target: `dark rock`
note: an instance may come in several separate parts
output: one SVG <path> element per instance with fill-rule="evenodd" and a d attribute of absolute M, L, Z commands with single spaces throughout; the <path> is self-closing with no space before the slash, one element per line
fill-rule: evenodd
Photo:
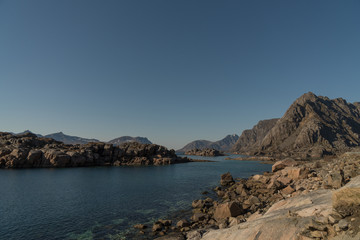
<path fill-rule="evenodd" d="M 206 148 L 207 149 L 196 149 L 190 150 L 185 152 L 185 155 L 189 155 L 204 156 L 224 156 L 224 154 L 219 151 L 214 149 L 210 149 Z"/>
<path fill-rule="evenodd" d="M 161 231 L 163 227 L 163 225 L 159 223 L 155 223 L 152 228 L 152 231 L 155 232 Z"/>
<path fill-rule="evenodd" d="M 176 225 L 176 227 L 180 228 L 189 227 L 190 225 L 190 223 L 185 219 L 181 219 L 183 220 L 178 221 Z"/>
<path fill-rule="evenodd" d="M 232 175 L 228 172 L 226 173 L 221 175 L 220 185 L 221 184 L 223 186 L 228 186 L 233 184 L 234 182 Z"/>
<path fill-rule="evenodd" d="M 143 224 L 137 224 L 133 226 L 135 227 L 133 228 L 140 229 L 145 229 L 147 226 Z"/>
<path fill-rule="evenodd" d="M 195 213 L 191 218 L 192 221 L 197 222 L 205 220 L 206 216 L 206 214 L 200 213 Z"/>

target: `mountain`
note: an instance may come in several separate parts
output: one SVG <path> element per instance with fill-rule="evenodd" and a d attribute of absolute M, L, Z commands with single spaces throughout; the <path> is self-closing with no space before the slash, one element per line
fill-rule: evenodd
<path fill-rule="evenodd" d="M 209 141 L 205 140 L 196 140 L 186 145 L 182 148 L 176 151 L 179 152 L 184 152 L 189 151 L 195 149 L 203 149 L 208 148 L 226 152 L 231 150 L 233 146 L 236 142 L 238 140 L 239 136 L 235 134 L 231 135 L 228 135 L 224 138 L 218 141 L 214 142 Z"/>
<path fill-rule="evenodd" d="M 152 144 L 152 142 L 145 137 L 137 137 L 125 136 L 121 136 L 123 137 L 116 138 L 108 142 L 114 145 L 121 145 L 122 143 L 135 142 L 141 143 L 144 144 Z"/>
<path fill-rule="evenodd" d="M 38 137 L 44 137 L 40 134 L 38 134 L 31 132 L 30 130 L 26 130 L 20 133 L 15 134 L 21 136 L 19 135 L 23 135 L 29 133 L 34 134 Z"/>
<path fill-rule="evenodd" d="M 44 136 L 46 138 L 51 138 L 57 141 L 64 142 L 62 143 L 69 144 L 85 144 L 91 142 L 99 142 L 99 140 L 95 139 L 88 139 L 75 136 L 71 136 L 67 135 L 62 132 L 58 132 L 58 133 L 49 134 Z"/>
<path fill-rule="evenodd" d="M 360 146 L 360 103 L 357 102 L 352 104 L 341 98 L 331 99 L 321 96 L 317 96 L 313 93 L 309 92 L 298 98 L 289 108 L 286 112 L 267 133 L 260 143 L 254 144 L 234 150 L 241 152 L 246 152 L 252 155 L 294 156 L 301 157 L 320 157 L 324 155 L 340 153 Z"/>
<path fill-rule="evenodd" d="M 273 119 L 263 120 L 259 121 L 252 129 L 244 130 L 237 141 L 234 145 L 232 149 L 233 152 L 236 152 L 244 154 L 248 154 L 248 152 L 256 151 L 259 146 L 266 135 L 274 126 L 279 119 L 280 118 L 275 118 L 277 119 Z"/>

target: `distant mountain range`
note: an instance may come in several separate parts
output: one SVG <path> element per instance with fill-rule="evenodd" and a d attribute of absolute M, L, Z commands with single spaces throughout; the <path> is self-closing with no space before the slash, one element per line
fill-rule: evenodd
<path fill-rule="evenodd" d="M 99 140 L 95 139 L 90 139 L 74 136 L 67 135 L 62 132 L 58 132 L 58 133 L 49 134 L 44 136 L 46 138 L 51 138 L 58 141 L 62 142 L 66 144 L 85 144 L 91 142 L 99 142 Z"/>
<path fill-rule="evenodd" d="M 62 132 L 54 133 L 43 136 L 44 135 L 34 133 L 29 130 L 24 130 L 26 131 L 17 134 L 15 135 L 20 135 L 28 133 L 30 133 L 34 134 L 39 137 L 51 138 L 57 141 L 64 142 L 62 143 L 69 144 L 85 144 L 91 142 L 101 142 L 97 139 L 89 139 L 76 136 L 73 136 L 67 135 Z M 141 137 L 121 136 L 123 137 L 116 138 L 108 142 L 109 143 L 116 145 L 120 145 L 123 143 L 136 142 L 144 144 L 152 144 L 152 142 L 145 137 Z"/>
<path fill-rule="evenodd" d="M 239 136 L 235 134 L 231 135 L 228 135 L 224 138 L 218 141 L 212 142 L 213 141 L 203 140 L 196 140 L 186 145 L 182 148 L 176 151 L 179 152 L 186 152 L 195 149 L 201 149 L 210 148 L 220 151 L 228 152 L 229 151 L 233 148 L 233 146 L 239 138 Z"/>
<path fill-rule="evenodd" d="M 148 139 L 145 137 L 138 137 L 125 136 L 117 138 L 116 138 L 108 142 L 114 145 L 121 145 L 122 143 L 135 142 L 141 143 L 144 144 L 152 144 L 152 142 Z"/>
<path fill-rule="evenodd" d="M 360 146 L 360 102 L 350 103 L 341 98 L 331 99 L 321 96 L 317 96 L 313 93 L 309 92 L 300 97 L 291 105 L 282 118 L 269 120 L 261 121 L 251 130 L 245 130 L 232 150 L 242 154 L 255 155 L 294 156 L 303 158 L 312 157 L 321 157 L 324 155 L 340 153 Z"/>

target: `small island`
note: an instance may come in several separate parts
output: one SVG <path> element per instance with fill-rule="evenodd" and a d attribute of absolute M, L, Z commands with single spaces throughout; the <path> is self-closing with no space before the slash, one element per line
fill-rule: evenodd
<path fill-rule="evenodd" d="M 206 148 L 204 149 L 193 149 L 185 152 L 185 155 L 189 155 L 204 156 L 214 157 L 215 156 L 225 156 L 225 154 L 215 149 Z"/>

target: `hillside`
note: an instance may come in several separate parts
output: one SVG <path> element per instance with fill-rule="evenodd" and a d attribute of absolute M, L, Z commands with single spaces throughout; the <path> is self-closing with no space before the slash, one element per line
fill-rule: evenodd
<path fill-rule="evenodd" d="M 213 141 L 201 140 L 196 140 L 186 145 L 182 148 L 176 151 L 179 152 L 184 152 L 189 151 L 195 149 L 203 149 L 207 148 L 214 149 L 220 151 L 226 152 L 231 150 L 233 146 L 239 138 L 239 136 L 235 134 L 231 135 L 228 135 L 224 138 L 218 141 L 212 142 Z"/>
<path fill-rule="evenodd" d="M 232 151 L 237 152 L 244 154 L 246 154 L 249 152 L 256 151 L 259 147 L 262 141 L 268 132 L 272 129 L 279 119 L 277 117 L 276 119 L 262 120 L 257 123 L 252 129 L 244 130 L 239 138 L 232 148 Z"/>
<path fill-rule="evenodd" d="M 62 132 L 58 132 L 58 133 L 49 134 L 44 136 L 46 138 L 51 138 L 57 141 L 64 142 L 62 143 L 69 144 L 85 144 L 91 142 L 99 142 L 99 140 L 95 139 L 88 139 L 80 137 L 67 135 Z"/>

